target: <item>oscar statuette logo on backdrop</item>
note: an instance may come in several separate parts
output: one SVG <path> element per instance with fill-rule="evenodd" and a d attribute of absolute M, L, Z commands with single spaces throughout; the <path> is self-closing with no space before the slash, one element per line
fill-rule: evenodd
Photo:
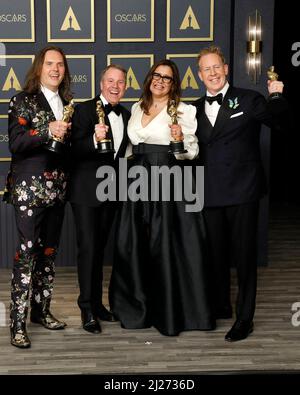
<path fill-rule="evenodd" d="M 179 0 L 167 0 L 167 41 L 180 41 L 184 42 L 191 41 L 213 41 L 214 0 L 202 0 L 201 2 L 198 0 L 189 0 L 188 2 Z"/>
<path fill-rule="evenodd" d="M 26 74 L 31 65 L 33 61 L 34 57 L 33 55 L 0 55 L 0 59 L 4 59 L 5 63 L 1 68 L 0 79 L 0 103 L 8 103 L 11 97 L 16 94 L 22 90 L 22 85 L 25 79 Z"/>
<path fill-rule="evenodd" d="M 48 42 L 93 42 L 95 41 L 94 28 L 94 0 L 85 0 L 83 5 L 79 0 L 47 0 L 47 36 Z"/>
<path fill-rule="evenodd" d="M 198 75 L 197 62 L 197 53 L 193 54 L 167 54 L 166 58 L 174 61 L 177 65 L 180 73 L 181 79 L 182 101 L 192 101 L 198 98 L 205 93 L 204 85 L 199 83 Z"/>

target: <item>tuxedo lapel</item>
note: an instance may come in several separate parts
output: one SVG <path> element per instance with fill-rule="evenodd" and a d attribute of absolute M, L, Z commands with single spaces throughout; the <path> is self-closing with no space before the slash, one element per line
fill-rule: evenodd
<path fill-rule="evenodd" d="M 121 107 L 122 109 L 122 117 L 124 126 L 123 129 L 123 138 L 115 159 L 118 159 L 121 155 L 121 157 L 125 155 L 126 150 L 128 143 L 127 125 L 128 125 L 129 118 L 123 107 Z"/>
<path fill-rule="evenodd" d="M 100 96 L 98 94 L 98 96 L 94 98 L 91 102 L 91 111 L 93 115 L 93 124 L 95 125 L 99 123 L 99 120 L 97 112 L 96 113 L 97 101 L 99 100 Z"/>
<path fill-rule="evenodd" d="M 218 113 L 214 127 L 211 135 L 211 139 L 213 139 L 221 133 L 222 133 L 226 124 L 226 123 L 234 112 L 234 109 L 230 108 L 228 98 L 230 98 L 233 94 L 233 88 L 229 87 L 223 101 Z"/>
<path fill-rule="evenodd" d="M 111 140 L 112 141 L 112 145 L 114 146 L 114 142 L 112 130 L 110 122 L 108 117 L 106 113 L 105 115 L 105 125 L 109 126 L 108 127 L 108 131 L 106 135 L 106 138 Z"/>
<path fill-rule="evenodd" d="M 197 130 L 197 136 L 199 140 L 205 143 L 206 142 L 210 139 L 212 133 L 213 127 L 208 118 L 205 112 L 205 102 L 204 97 L 202 101 L 201 99 L 199 103 L 197 106 L 197 121 L 198 125 Z"/>
<path fill-rule="evenodd" d="M 38 104 L 39 107 L 43 110 L 47 112 L 51 113 L 51 117 L 53 120 L 54 121 L 56 120 L 55 116 L 46 98 L 42 92 L 41 92 L 36 95 L 36 100 Z"/>

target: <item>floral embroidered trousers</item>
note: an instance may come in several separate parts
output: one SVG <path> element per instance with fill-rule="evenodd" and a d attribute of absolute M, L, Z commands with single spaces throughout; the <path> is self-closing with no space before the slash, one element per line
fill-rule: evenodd
<path fill-rule="evenodd" d="M 64 214 L 64 205 L 55 205 L 51 207 L 31 207 L 23 206 L 14 206 L 17 228 L 20 241 L 14 260 L 12 278 L 10 316 L 11 320 L 11 327 L 16 322 L 25 322 L 27 317 L 29 293 L 31 287 L 31 308 L 37 309 L 41 312 L 49 309 L 53 290 L 54 272 L 54 262 L 57 252 L 60 237 Z"/>

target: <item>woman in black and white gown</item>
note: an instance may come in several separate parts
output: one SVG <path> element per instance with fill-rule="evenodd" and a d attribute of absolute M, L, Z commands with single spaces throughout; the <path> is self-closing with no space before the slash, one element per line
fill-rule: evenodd
<path fill-rule="evenodd" d="M 174 196 L 174 187 L 181 173 L 170 180 L 171 201 L 163 201 L 161 190 L 156 201 L 150 200 L 153 189 L 151 185 L 151 168 L 165 166 L 170 169 L 179 164 L 181 159 L 194 159 L 198 153 L 198 146 L 195 134 L 197 124 L 195 116 L 196 107 L 180 102 L 180 80 L 177 66 L 171 60 L 163 60 L 154 65 L 145 78 L 143 94 L 140 101 L 133 105 L 131 118 L 128 125 L 128 134 L 133 146 L 133 158 L 128 160 L 128 168 L 138 165 L 146 169 L 148 177 L 144 177 L 144 187 L 148 187 L 149 201 L 139 200 L 122 202 L 116 217 L 115 230 L 115 256 L 110 288 L 110 301 L 112 310 L 121 322 L 122 327 L 129 329 L 147 328 L 153 326 L 165 335 L 177 335 L 184 330 L 211 330 L 215 328 L 215 321 L 211 310 L 210 295 L 210 273 L 207 255 L 207 243 L 203 217 L 201 212 L 186 212 L 186 202 L 184 198 L 177 202 Z M 168 151 L 171 138 L 182 139 L 187 153 L 174 155 Z M 175 101 L 178 113 L 178 124 L 172 125 L 170 116 L 167 110 L 171 100 Z M 165 186 L 165 180 L 159 175 L 159 187 Z"/>

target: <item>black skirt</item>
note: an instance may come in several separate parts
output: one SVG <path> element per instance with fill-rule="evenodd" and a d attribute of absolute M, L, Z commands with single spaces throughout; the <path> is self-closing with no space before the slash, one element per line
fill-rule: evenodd
<path fill-rule="evenodd" d="M 176 201 L 172 192 L 170 201 L 163 201 L 161 194 L 157 201 L 128 200 L 121 203 L 115 219 L 115 242 L 114 261 L 109 295 L 111 308 L 121 322 L 122 327 L 129 329 L 147 328 L 153 326 L 166 336 L 178 335 L 181 331 L 192 330 L 211 330 L 215 328 L 215 322 L 212 311 L 211 302 L 211 285 L 206 236 L 204 220 L 201 212 L 186 212 L 186 200 Z M 143 166 L 147 173 L 148 192 L 150 197 L 151 191 L 150 176 L 154 166 L 166 166 L 170 168 L 175 165 L 181 165 L 169 151 L 167 146 L 142 144 L 134 148 L 134 157 L 129 161 L 131 170 L 134 165 Z M 170 187 L 173 192 L 176 176 L 171 180 Z M 158 184 L 162 187 L 165 182 L 160 176 Z"/>

